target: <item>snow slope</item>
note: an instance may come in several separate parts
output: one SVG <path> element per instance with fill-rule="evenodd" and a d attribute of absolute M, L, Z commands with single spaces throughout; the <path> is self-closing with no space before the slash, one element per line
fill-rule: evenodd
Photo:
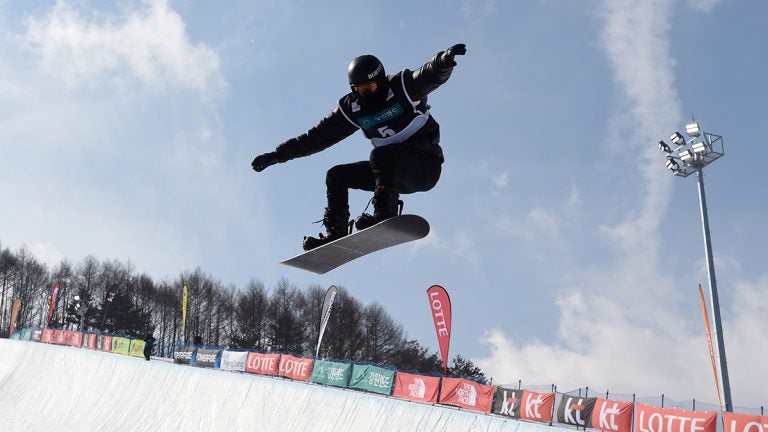
<path fill-rule="evenodd" d="M 0 432 L 27 431 L 228 431 L 488 431 L 553 432 L 556 428 L 437 406 L 424 405 L 376 395 L 248 374 L 235 373 L 177 365 L 171 363 L 74 348 L 13 340 L 0 339 Z"/>

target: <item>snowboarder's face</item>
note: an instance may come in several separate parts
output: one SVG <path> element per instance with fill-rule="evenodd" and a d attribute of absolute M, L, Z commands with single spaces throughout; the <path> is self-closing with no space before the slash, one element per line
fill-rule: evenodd
<path fill-rule="evenodd" d="M 378 84 L 374 81 L 370 81 L 365 83 L 360 84 L 356 84 L 353 86 L 357 94 L 364 97 L 375 94 L 375 93 L 378 88 Z"/>

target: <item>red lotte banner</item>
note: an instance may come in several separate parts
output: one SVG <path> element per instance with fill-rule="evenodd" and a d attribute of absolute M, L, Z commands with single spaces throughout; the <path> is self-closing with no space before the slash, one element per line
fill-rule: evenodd
<path fill-rule="evenodd" d="M 490 385 L 484 385 L 469 380 L 458 378 L 442 378 L 442 387 L 440 393 L 439 402 L 443 404 L 461 407 L 470 410 L 486 413 L 490 413 L 493 401 L 494 387 Z"/>
<path fill-rule="evenodd" d="M 695 412 L 673 409 L 658 408 L 639 403 L 637 403 L 635 413 L 635 432 L 716 432 L 716 413 L 712 412 Z"/>
<path fill-rule="evenodd" d="M 392 396 L 416 402 L 428 403 L 432 404 L 437 402 L 440 382 L 439 377 L 405 373 L 397 371 Z"/>
<path fill-rule="evenodd" d="M 753 415 L 745 414 L 738 414 L 730 412 L 725 412 L 724 417 L 725 423 L 724 432 L 768 432 L 768 416 Z"/>
<path fill-rule="evenodd" d="M 54 333 L 53 329 L 45 328 L 42 331 L 41 342 L 44 343 L 54 343 Z"/>
<path fill-rule="evenodd" d="M 250 352 L 248 354 L 246 365 L 246 372 L 264 375 L 277 375 L 280 361 L 280 354 L 266 354 Z"/>
<path fill-rule="evenodd" d="M 429 303 L 435 326 L 443 364 L 444 374 L 447 374 L 447 371 L 451 329 L 451 308 L 450 297 L 444 288 L 438 285 L 434 285 L 427 290 Z"/>
<path fill-rule="evenodd" d="M 614 401 L 601 398 L 597 398 L 588 427 L 599 430 L 609 432 L 632 432 L 632 427 L 633 402 L 628 402 Z"/>
<path fill-rule="evenodd" d="M 50 305 L 46 323 L 46 328 L 49 325 L 54 311 L 57 299 L 57 297 L 60 287 L 58 283 L 54 285 L 54 288 L 52 293 Z"/>
<path fill-rule="evenodd" d="M 308 382 L 311 375 L 313 363 L 312 359 L 296 357 L 288 355 L 281 355 L 279 365 L 278 375 L 295 380 Z"/>

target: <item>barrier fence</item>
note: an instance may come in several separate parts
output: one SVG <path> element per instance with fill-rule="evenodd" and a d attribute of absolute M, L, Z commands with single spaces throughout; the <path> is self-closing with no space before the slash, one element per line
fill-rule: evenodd
<path fill-rule="evenodd" d="M 217 347 L 201 347 L 178 344 L 172 360 L 178 364 L 287 379 L 393 397 L 419 403 L 444 405 L 479 413 L 495 415 L 517 420 L 610 432 L 762 432 L 768 432 L 768 418 L 760 407 L 760 413 L 723 413 L 722 421 L 718 421 L 719 407 L 710 404 L 711 410 L 696 410 L 695 400 L 690 410 L 681 408 L 680 404 L 673 401 L 666 406 L 662 395 L 661 405 L 646 403 L 632 395 L 631 400 L 619 395 L 612 397 L 606 392 L 604 397 L 586 388 L 564 393 L 556 392 L 556 386 L 522 388 L 521 381 L 516 385 L 486 385 L 464 378 L 424 375 L 417 373 L 399 371 L 375 365 L 344 362 L 302 357 L 286 354 L 228 350 Z M 120 336 L 47 329 L 20 329 L 10 338 L 110 352 L 137 357 L 143 357 L 144 341 Z"/>

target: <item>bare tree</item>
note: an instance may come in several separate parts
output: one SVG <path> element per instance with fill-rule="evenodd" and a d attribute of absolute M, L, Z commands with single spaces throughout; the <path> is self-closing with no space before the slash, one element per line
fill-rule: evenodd
<path fill-rule="evenodd" d="M 393 319 L 380 304 L 374 303 L 365 307 L 362 314 L 363 318 L 364 343 L 362 355 L 362 360 L 379 363 L 391 363 L 394 359 L 393 353 L 403 340 L 403 333 L 402 326 Z"/>
<path fill-rule="evenodd" d="M 301 302 L 301 294 L 296 287 L 291 284 L 285 279 L 281 279 L 278 283 L 270 298 L 269 311 L 270 322 L 269 325 L 269 334 L 270 345 L 273 350 L 284 352 L 301 353 L 304 334 L 303 330 L 304 328 L 303 323 L 299 321 L 299 309 L 298 307 Z"/>

